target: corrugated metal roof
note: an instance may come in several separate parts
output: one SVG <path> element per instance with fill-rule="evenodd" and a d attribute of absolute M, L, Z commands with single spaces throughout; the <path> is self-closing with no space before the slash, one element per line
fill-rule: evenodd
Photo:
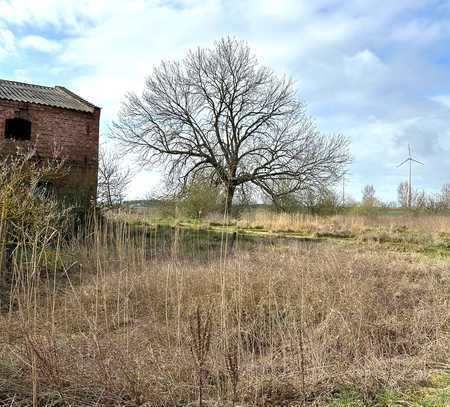
<path fill-rule="evenodd" d="M 61 86 L 51 87 L 4 80 L 0 79 L 0 99 L 22 102 L 38 104 L 93 113 L 96 106 L 86 101 L 80 97 Z"/>

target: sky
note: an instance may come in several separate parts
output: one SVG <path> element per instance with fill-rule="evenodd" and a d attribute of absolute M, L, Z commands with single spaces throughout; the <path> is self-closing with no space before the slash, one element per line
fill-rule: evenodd
<path fill-rule="evenodd" d="M 364 185 L 373 184 L 379 197 L 387 201 L 396 200 L 398 184 L 409 176 L 407 167 L 396 168 L 406 158 L 410 142 L 414 157 L 426 164 L 413 169 L 413 186 L 428 192 L 438 191 L 443 183 L 450 182 L 450 0 L 349 0 L 345 1 L 325 0 L 61 0 L 0 0 L 0 78 L 49 85 L 63 85 L 102 108 L 101 134 L 103 143 L 109 145 L 108 132 L 127 91 L 141 92 L 146 78 L 160 61 L 181 59 L 190 48 L 212 46 L 215 40 L 228 35 L 247 41 L 262 65 L 270 66 L 279 75 L 287 75 L 295 81 L 299 95 L 323 133 L 344 134 L 350 138 L 353 160 L 346 182 L 346 190 L 358 200 Z M 129 198 L 142 198 L 157 187 L 161 175 L 156 168 L 138 169 L 129 189 Z M 133 157 L 123 157 L 124 165 L 133 165 Z"/>

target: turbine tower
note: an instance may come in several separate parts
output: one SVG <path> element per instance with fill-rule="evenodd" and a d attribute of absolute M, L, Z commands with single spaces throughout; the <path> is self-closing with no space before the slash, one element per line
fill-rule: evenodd
<path fill-rule="evenodd" d="M 407 201 L 408 208 L 411 208 L 412 204 L 412 162 L 419 163 L 417 164 L 424 165 L 423 163 L 411 157 L 411 148 L 409 143 L 408 146 L 408 150 L 409 154 L 408 158 L 398 165 L 397 168 L 400 167 L 406 163 L 409 162 L 409 173 L 408 194 L 408 203 Z"/>

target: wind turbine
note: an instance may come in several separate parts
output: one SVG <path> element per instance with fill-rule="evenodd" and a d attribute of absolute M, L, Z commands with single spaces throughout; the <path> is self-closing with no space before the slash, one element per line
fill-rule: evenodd
<path fill-rule="evenodd" d="M 421 165 L 425 165 L 423 163 L 411 157 L 411 148 L 409 142 L 408 145 L 408 150 L 409 154 L 408 158 L 398 165 L 397 168 L 400 167 L 406 163 L 409 162 L 409 173 L 408 194 L 408 208 L 411 208 L 412 202 L 412 161 Z"/>

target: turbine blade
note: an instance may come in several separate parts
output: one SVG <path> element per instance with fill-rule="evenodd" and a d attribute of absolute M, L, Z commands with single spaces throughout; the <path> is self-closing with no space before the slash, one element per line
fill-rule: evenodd
<path fill-rule="evenodd" d="M 397 164 L 397 168 L 401 166 L 410 160 L 409 158 L 407 159 L 406 159 L 401 163 L 398 165 Z"/>
<path fill-rule="evenodd" d="M 415 159 L 411 158 L 411 160 L 422 165 L 423 165 L 425 164 Z"/>
<path fill-rule="evenodd" d="M 409 157 L 411 157 L 411 148 L 409 142 L 408 145 Z"/>

